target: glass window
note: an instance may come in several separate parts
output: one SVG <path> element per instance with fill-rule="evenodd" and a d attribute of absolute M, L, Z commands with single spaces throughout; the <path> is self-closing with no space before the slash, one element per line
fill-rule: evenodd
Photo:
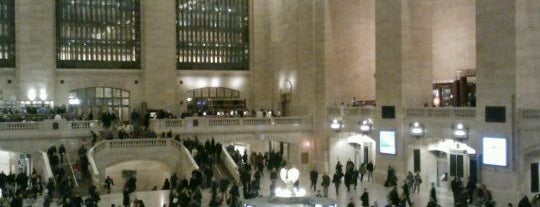
<path fill-rule="evenodd" d="M 14 0 L 0 0 L 0 67 L 15 67 L 15 32 L 14 9 Z"/>
<path fill-rule="evenodd" d="M 207 69 L 220 70 L 249 70 L 249 0 L 200 0 L 196 1 L 190 0 L 177 0 L 176 16 L 177 40 L 177 69 L 186 70 L 203 70 Z"/>
<path fill-rule="evenodd" d="M 136 69 L 140 68 L 140 0 L 56 0 L 56 43 L 57 55 L 56 59 L 58 68 L 105 68 Z"/>

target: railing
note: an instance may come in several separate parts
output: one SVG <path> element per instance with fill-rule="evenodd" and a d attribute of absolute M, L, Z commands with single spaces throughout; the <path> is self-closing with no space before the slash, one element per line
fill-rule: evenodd
<path fill-rule="evenodd" d="M 221 126 L 238 126 L 240 125 L 240 121 L 239 119 L 219 118 L 221 119 L 210 118 L 212 119 L 208 119 L 208 125 L 212 127 Z"/>
<path fill-rule="evenodd" d="M 450 119 L 476 119 L 476 108 L 449 108 L 451 107 L 445 108 L 431 108 L 425 107 L 427 108 L 410 108 L 406 109 L 406 116 L 409 118 L 427 118 Z"/>
<path fill-rule="evenodd" d="M 46 152 L 40 151 L 41 154 L 43 158 L 44 163 L 44 170 L 43 168 L 45 179 L 46 177 L 47 183 L 49 178 L 53 178 L 54 177 L 51 166 L 50 165 L 50 161 L 48 156 Z"/>
<path fill-rule="evenodd" d="M 274 120 L 274 124 L 279 125 L 299 125 L 303 123 L 303 119 L 301 118 L 296 117 L 292 117 L 290 118 L 286 118 L 276 119 Z"/>
<path fill-rule="evenodd" d="M 243 125 L 247 125 L 251 126 L 256 125 L 270 125 L 272 124 L 272 120 L 268 118 L 264 119 L 258 118 L 248 118 L 241 120 L 243 121 Z M 277 120 L 282 120 L 282 118 L 281 118 Z"/>
<path fill-rule="evenodd" d="M 193 170 L 199 169 L 199 167 L 194 160 L 187 149 L 183 145 L 182 143 L 172 139 L 158 139 L 154 138 L 152 139 L 135 139 L 113 140 L 104 140 L 91 147 L 87 154 L 91 168 L 92 179 L 95 184 L 101 184 L 100 179 L 103 179 L 98 168 L 98 164 L 96 161 L 96 156 L 116 157 L 115 153 L 126 155 L 126 153 L 129 153 L 130 157 L 134 157 L 130 154 L 136 152 L 143 153 L 148 151 L 153 152 L 166 153 L 168 152 L 162 150 L 172 149 L 179 153 L 177 155 L 171 154 L 172 157 L 181 156 L 183 160 L 188 160 L 188 162 L 182 169 L 186 170 L 185 176 L 190 175 Z M 178 163 L 168 163 L 172 166 L 176 167 Z M 147 155 L 141 155 L 144 156 L 151 156 L 152 154 Z"/>
<path fill-rule="evenodd" d="M 165 120 L 165 126 L 168 127 L 179 127 L 183 126 L 183 121 L 180 119 L 167 119 L 169 120 Z"/>
<path fill-rule="evenodd" d="M 540 121 L 540 109 L 522 109 L 521 112 L 521 117 L 523 120 L 532 121 Z"/>
<path fill-rule="evenodd" d="M 233 178 L 236 183 L 240 183 L 240 176 L 237 164 L 234 161 L 226 149 L 226 147 L 224 146 L 222 146 L 222 150 L 220 156 L 221 161 L 222 161 L 229 172 L 233 177 Z"/>
<path fill-rule="evenodd" d="M 160 147 L 164 147 L 168 145 L 167 140 L 165 139 L 140 139 L 142 140 L 136 139 L 129 139 L 125 140 L 111 140 L 107 142 L 109 150 L 110 149 L 114 149 L 133 148 L 145 148 Z"/>
<path fill-rule="evenodd" d="M 97 125 L 97 122 L 93 121 L 69 121 L 68 124 L 69 128 L 73 130 L 86 130 L 90 129 L 95 125 Z"/>
<path fill-rule="evenodd" d="M 281 131 L 294 130 L 304 131 L 311 129 L 311 117 L 283 117 L 261 118 L 220 118 L 198 117 L 190 117 L 185 119 L 155 119 L 151 120 L 150 127 L 158 133 L 172 130 L 176 133 L 190 133 L 203 132 L 222 131 L 239 131 L 237 132 L 250 131 L 279 130 Z"/>
<path fill-rule="evenodd" d="M 44 120 L 46 121 L 34 122 L 0 122 L 0 138 L 16 138 L 20 137 L 29 138 L 58 137 L 71 137 L 84 135 L 88 136 L 87 132 L 99 128 L 97 121 L 77 121 L 55 120 Z"/>
<path fill-rule="evenodd" d="M 74 171 L 72 163 L 69 157 L 69 155 L 64 156 L 66 157 L 69 165 L 70 169 L 73 179 L 74 183 L 76 187 L 79 187 L 79 184 L 77 178 L 75 174 L 75 171 Z"/>
<path fill-rule="evenodd" d="M 350 107 L 343 107 L 343 113 L 344 115 L 355 116 L 373 116 L 375 113 L 376 108 L 372 106 L 358 107 L 352 107 L 348 106 Z M 339 107 L 331 106 L 333 107 L 328 107 L 327 111 L 329 115 L 333 115 L 334 116 L 339 115 L 342 113 L 340 107 Z"/>
<path fill-rule="evenodd" d="M 2 122 L 4 123 L 0 123 L 0 131 L 12 131 L 17 132 L 32 131 L 36 131 L 40 129 L 40 122 Z"/>

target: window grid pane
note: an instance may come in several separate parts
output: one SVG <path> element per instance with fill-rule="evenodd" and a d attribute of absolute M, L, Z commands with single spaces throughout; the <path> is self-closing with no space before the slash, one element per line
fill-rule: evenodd
<path fill-rule="evenodd" d="M 57 68 L 105 68 L 136 69 L 140 68 L 140 0 L 56 0 L 57 60 Z"/>
<path fill-rule="evenodd" d="M 14 0 L 0 0 L 0 67 L 15 67 L 15 26 L 14 17 Z"/>
<path fill-rule="evenodd" d="M 177 33 L 177 69 L 187 70 L 194 69 L 242 70 L 249 70 L 249 0 L 201 0 L 197 1 L 187 0 L 177 0 L 177 19 L 176 23 Z"/>

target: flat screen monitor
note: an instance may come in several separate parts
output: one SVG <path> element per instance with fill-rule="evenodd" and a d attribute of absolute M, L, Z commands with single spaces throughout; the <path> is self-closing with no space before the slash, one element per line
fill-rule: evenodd
<path fill-rule="evenodd" d="M 507 166 L 507 138 L 485 137 L 483 139 L 483 164 L 489 165 L 500 166 Z"/>
<path fill-rule="evenodd" d="M 382 130 L 384 131 L 380 131 L 379 150 L 380 153 L 385 154 L 390 154 L 395 155 L 396 153 L 396 132 L 394 131 L 388 131 Z"/>

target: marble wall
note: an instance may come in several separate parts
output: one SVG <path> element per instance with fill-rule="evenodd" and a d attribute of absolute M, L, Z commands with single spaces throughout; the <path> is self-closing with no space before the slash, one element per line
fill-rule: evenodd
<path fill-rule="evenodd" d="M 433 61 L 433 82 L 442 82 L 456 80 L 457 70 L 472 69 L 476 69 L 476 36 L 475 1 L 467 0 L 445 1 L 447 0 L 433 0 L 432 17 L 432 39 L 433 45 L 432 49 Z"/>
<path fill-rule="evenodd" d="M 375 0 L 348 0 L 337 3 L 327 1 L 325 12 L 325 26 L 324 30 L 325 46 L 325 93 L 329 104 L 344 102 L 348 105 L 354 96 L 359 100 L 375 100 Z"/>

